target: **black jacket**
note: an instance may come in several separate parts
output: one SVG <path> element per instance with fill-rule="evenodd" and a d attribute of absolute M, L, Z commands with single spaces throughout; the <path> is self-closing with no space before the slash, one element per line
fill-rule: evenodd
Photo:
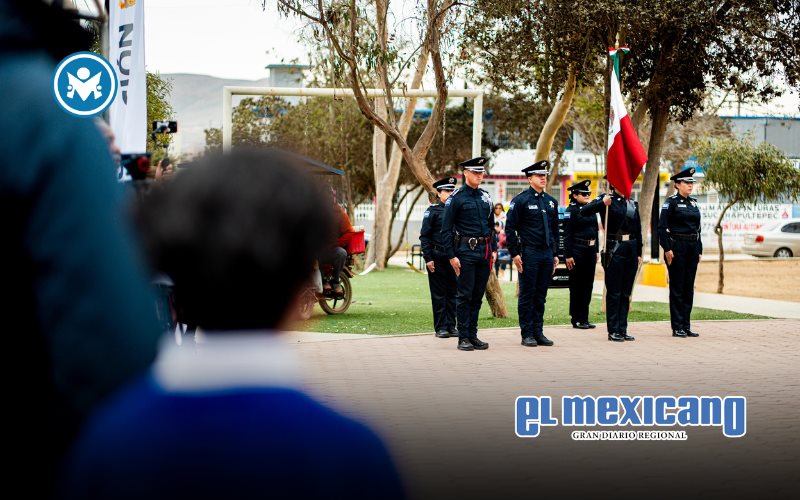
<path fill-rule="evenodd" d="M 506 235 L 509 252 L 512 258 L 521 253 L 521 244 L 530 248 L 540 248 L 549 247 L 555 256 L 558 252 L 558 204 L 557 200 L 545 192 L 537 193 L 532 187 L 512 198 L 506 218 Z"/>

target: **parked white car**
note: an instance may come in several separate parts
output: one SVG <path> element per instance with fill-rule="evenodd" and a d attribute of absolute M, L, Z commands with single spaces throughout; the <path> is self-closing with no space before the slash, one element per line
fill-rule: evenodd
<path fill-rule="evenodd" d="M 787 258 L 800 255 L 800 219 L 786 219 L 767 223 L 755 232 L 745 234 L 742 252 L 755 256 L 768 257 L 780 257 Z"/>

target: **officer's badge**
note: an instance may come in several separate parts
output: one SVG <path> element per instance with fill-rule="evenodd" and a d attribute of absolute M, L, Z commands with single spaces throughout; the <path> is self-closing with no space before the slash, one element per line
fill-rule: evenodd
<path fill-rule="evenodd" d="M 551 200 L 549 203 L 549 204 L 551 208 L 555 208 L 554 205 L 553 201 Z"/>
<path fill-rule="evenodd" d="M 697 206 L 697 202 L 693 200 L 690 202 L 692 206 L 696 208 Z"/>
<path fill-rule="evenodd" d="M 571 218 L 571 213 L 569 212 L 565 212 L 564 214 L 564 218 L 567 219 L 567 218 Z"/>
<path fill-rule="evenodd" d="M 513 202 L 511 202 L 509 206 L 509 212 L 514 209 L 515 203 Z"/>
<path fill-rule="evenodd" d="M 693 167 L 689 169 L 689 173 L 690 175 L 694 175 L 695 173 L 695 168 Z"/>
<path fill-rule="evenodd" d="M 491 198 L 487 192 L 483 191 L 481 194 L 482 200 L 487 203 L 491 205 L 492 201 Z"/>

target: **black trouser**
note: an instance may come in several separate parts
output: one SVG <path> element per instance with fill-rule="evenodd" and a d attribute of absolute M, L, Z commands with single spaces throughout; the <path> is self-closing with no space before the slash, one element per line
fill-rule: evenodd
<path fill-rule="evenodd" d="M 607 328 L 609 333 L 627 333 L 628 315 L 630 299 L 638 267 L 638 258 L 637 249 L 638 241 L 634 240 L 624 241 L 618 241 L 608 240 L 608 246 L 612 256 L 605 266 L 605 281 L 607 292 L 606 305 Z"/>
<path fill-rule="evenodd" d="M 672 263 L 668 266 L 670 311 L 671 325 L 673 330 L 690 330 L 690 319 L 693 302 L 695 278 L 699 260 L 699 243 L 695 241 L 671 240 L 673 255 Z"/>
<path fill-rule="evenodd" d="M 597 259 L 597 253 L 594 245 L 590 246 L 576 243 L 573 247 L 573 253 L 574 265 L 573 269 L 569 271 L 570 276 L 569 285 L 570 298 L 569 311 L 572 323 L 588 323 L 589 319 L 589 307 L 591 299 Z"/>
<path fill-rule="evenodd" d="M 456 314 L 459 338 L 473 338 L 477 337 L 478 318 L 490 271 L 491 248 L 489 248 L 487 258 L 487 243 L 480 243 L 473 251 L 463 242 L 456 251 L 456 255 L 459 259 L 461 267 L 460 274 L 457 279 Z"/>
<path fill-rule="evenodd" d="M 519 276 L 519 283 L 518 314 L 522 337 L 541 337 L 543 333 L 543 319 L 547 293 L 551 282 L 554 269 L 554 258 L 551 248 L 535 249 L 526 248 L 522 251 L 522 267 L 523 271 Z"/>
<path fill-rule="evenodd" d="M 456 306 L 456 300 L 457 282 L 455 273 L 449 261 L 446 257 L 433 257 L 435 272 L 428 272 L 428 276 L 432 307 L 433 311 L 434 331 L 446 331 L 451 333 L 455 333 L 456 320 L 455 316 Z"/>
<path fill-rule="evenodd" d="M 347 259 L 347 252 L 344 248 L 336 246 L 322 252 L 320 259 L 320 264 L 330 264 L 332 267 L 332 271 L 330 277 L 330 283 L 333 288 L 340 284 L 340 275 Z"/>

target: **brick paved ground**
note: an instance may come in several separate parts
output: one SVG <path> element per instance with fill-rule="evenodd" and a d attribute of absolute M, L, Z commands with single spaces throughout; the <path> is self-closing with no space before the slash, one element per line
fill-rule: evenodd
<path fill-rule="evenodd" d="M 695 339 L 671 338 L 668 323 L 636 323 L 629 330 L 638 340 L 622 344 L 607 342 L 602 326 L 590 333 L 563 327 L 546 328 L 545 334 L 557 343 L 553 348 L 522 348 L 517 330 L 480 331 L 480 337 L 491 344 L 489 351 L 457 352 L 455 339 L 437 339 L 430 335 L 299 343 L 295 346 L 308 369 L 307 388 L 321 400 L 369 422 L 386 439 L 414 498 L 499 498 L 572 493 L 624 497 L 691 495 L 796 497 L 800 465 L 800 321 L 794 320 L 697 322 L 694 326 L 702 335 Z M 556 407 L 562 395 L 745 395 L 748 399 L 746 436 L 739 439 L 724 438 L 720 428 L 687 428 L 687 442 L 580 442 L 570 440 L 570 427 L 545 428 L 537 439 L 518 439 L 514 433 L 514 400 L 518 395 L 551 395 Z"/>

